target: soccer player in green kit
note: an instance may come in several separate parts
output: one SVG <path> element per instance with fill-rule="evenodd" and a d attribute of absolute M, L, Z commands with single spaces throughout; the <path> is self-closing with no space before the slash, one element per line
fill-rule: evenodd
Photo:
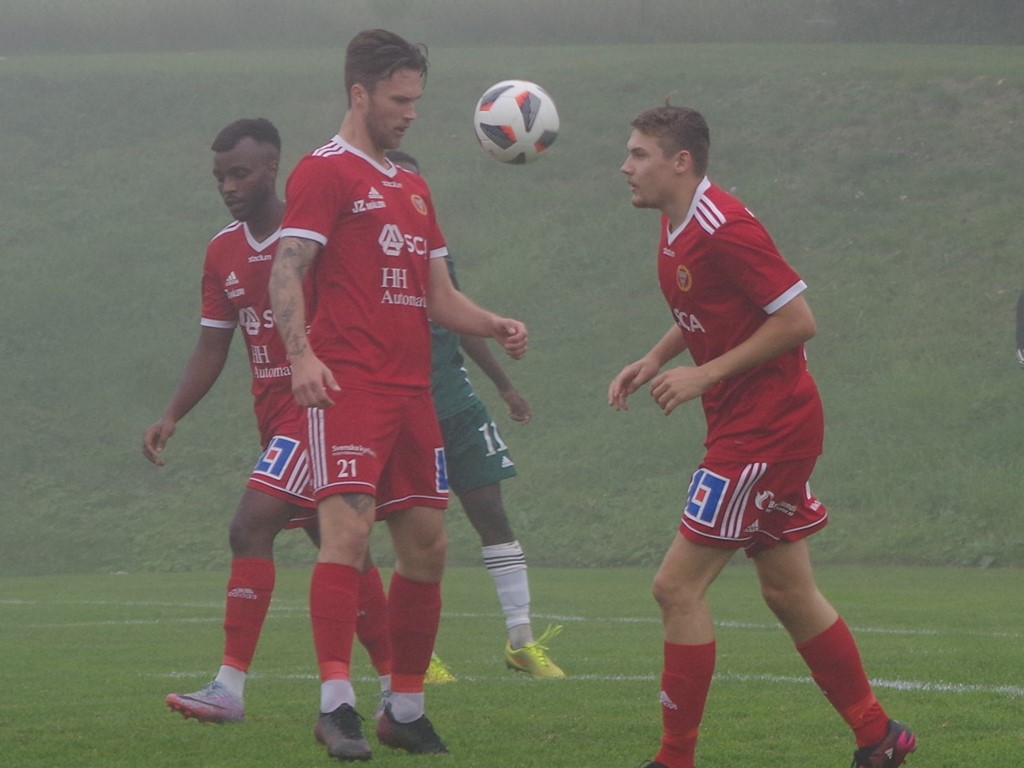
<path fill-rule="evenodd" d="M 494 582 L 508 632 L 505 654 L 506 667 L 538 678 L 562 678 L 565 673 L 548 657 L 546 643 L 560 631 L 561 627 L 550 627 L 538 638 L 534 638 L 530 618 L 530 595 L 525 557 L 509 521 L 501 496 L 500 482 L 517 474 L 513 461 L 486 406 L 475 393 L 464 366 L 463 351 L 477 364 L 494 384 L 509 409 L 510 418 L 525 425 L 531 418 L 530 406 L 515 388 L 483 338 L 460 336 L 432 323 L 431 389 L 443 438 L 449 483 L 481 540 L 483 561 Z M 414 172 L 419 173 L 418 162 L 411 156 L 397 149 L 387 152 L 392 162 Z M 428 681 L 443 682 L 451 680 L 450 673 L 435 659 L 428 674 Z M 449 273 L 457 288 L 453 262 L 446 257 Z"/>

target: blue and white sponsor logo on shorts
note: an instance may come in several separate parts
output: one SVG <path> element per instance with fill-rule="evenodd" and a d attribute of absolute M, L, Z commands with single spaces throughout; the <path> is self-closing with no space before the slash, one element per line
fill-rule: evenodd
<path fill-rule="evenodd" d="M 279 480 L 283 478 L 292 458 L 299 449 L 299 442 L 294 439 L 282 436 L 274 436 L 270 441 L 267 448 L 255 465 L 253 472 Z"/>
<path fill-rule="evenodd" d="M 450 489 L 448 475 L 447 476 L 446 458 L 445 453 L 443 448 L 437 448 L 435 451 L 435 474 L 436 488 L 437 492 L 447 493 Z"/>
<path fill-rule="evenodd" d="M 688 492 L 687 504 L 684 509 L 684 516 L 703 525 L 714 526 L 720 511 L 729 486 L 729 479 L 703 468 L 699 468 L 694 474 Z"/>

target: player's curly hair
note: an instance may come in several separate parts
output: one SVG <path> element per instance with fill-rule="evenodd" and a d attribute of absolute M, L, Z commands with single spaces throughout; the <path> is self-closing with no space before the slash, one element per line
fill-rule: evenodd
<path fill-rule="evenodd" d="M 210 148 L 215 152 L 225 152 L 234 149 L 243 138 L 249 137 L 260 143 L 270 144 L 279 152 L 281 148 L 281 139 L 278 131 L 272 122 L 265 118 L 245 118 L 237 120 L 224 127 L 217 135 Z"/>
<path fill-rule="evenodd" d="M 699 175 L 706 174 L 710 152 L 710 134 L 708 126 L 703 116 L 692 108 L 670 105 L 666 105 L 649 109 L 637 116 L 630 124 L 632 128 L 646 135 L 656 138 L 663 152 L 667 155 L 683 150 L 688 151 L 692 158 L 695 172 Z"/>
<path fill-rule="evenodd" d="M 349 43 L 346 51 L 345 68 L 345 87 L 350 99 L 352 86 L 359 83 L 372 93 L 378 82 L 388 79 L 397 71 L 404 69 L 418 70 L 425 79 L 428 68 L 427 47 L 421 43 L 410 43 L 395 33 L 382 29 L 373 29 L 360 32 Z"/>

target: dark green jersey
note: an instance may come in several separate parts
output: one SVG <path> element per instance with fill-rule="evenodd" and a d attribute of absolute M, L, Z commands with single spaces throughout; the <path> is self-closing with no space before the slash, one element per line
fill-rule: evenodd
<path fill-rule="evenodd" d="M 437 417 L 441 420 L 456 414 L 473 405 L 477 399 L 464 366 L 464 359 L 460 351 L 460 336 L 435 324 L 431 323 L 432 363 L 431 384 Z M 444 258 L 453 283 L 458 289 L 453 263 L 449 254 Z"/>

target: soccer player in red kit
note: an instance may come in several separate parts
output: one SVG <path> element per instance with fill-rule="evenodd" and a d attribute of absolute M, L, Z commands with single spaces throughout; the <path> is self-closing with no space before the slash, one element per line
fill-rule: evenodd
<path fill-rule="evenodd" d="M 803 344 L 815 334 L 815 321 L 803 294 L 806 286 L 779 253 L 765 229 L 741 202 L 709 181 L 706 175 L 710 145 L 708 126 L 701 115 L 690 108 L 667 106 L 646 111 L 633 120 L 623 170 L 636 208 L 655 208 L 662 213 L 658 263 L 659 281 L 675 322 L 646 355 L 622 369 L 609 386 L 609 405 L 625 411 L 628 396 L 650 381 L 650 394 L 665 413 L 700 396 L 707 419 L 706 455 L 692 477 L 679 529 L 655 577 L 652 591 L 661 609 L 664 633 L 664 661 L 660 695 L 663 729 L 660 750 L 647 768 L 693 768 L 697 738 L 715 662 L 714 628 L 704 593 L 736 550 L 743 549 L 755 564 L 764 600 L 788 632 L 824 695 L 853 731 L 857 745 L 854 768 L 896 768 L 916 746 L 914 734 L 885 713 L 868 682 L 855 641 L 845 623 L 815 585 L 806 538 L 827 524 L 827 510 L 810 492 L 808 481 L 823 443 L 823 416 L 818 390 L 807 369 Z M 696 365 L 660 369 L 686 350 Z"/>
<path fill-rule="evenodd" d="M 360 571 L 366 562 L 370 532 L 377 517 L 386 521 L 397 559 L 388 594 L 392 662 L 391 695 L 377 722 L 377 736 L 385 745 L 416 753 L 448 752 L 424 713 L 423 680 L 431 657 L 441 609 L 440 589 L 446 546 L 443 514 L 449 500 L 442 442 L 430 394 L 431 343 L 428 317 L 458 333 L 498 339 L 513 358 L 526 353 L 526 326 L 483 309 L 453 287 L 444 259 L 447 249 L 423 178 L 397 167 L 386 158 L 386 150 L 397 148 L 414 119 L 427 68 L 425 50 L 384 29 L 356 34 L 346 50 L 345 78 L 348 106 L 337 135 L 301 160 L 289 178 L 281 239 L 270 278 L 271 303 L 292 369 L 292 388 L 296 401 L 307 408 L 308 435 L 321 544 L 310 587 L 310 613 L 321 681 L 320 714 L 313 732 L 331 756 L 343 760 L 368 760 L 372 753 L 362 731 L 350 677 L 351 650 L 357 615 Z"/>
<path fill-rule="evenodd" d="M 291 370 L 270 309 L 268 284 L 272 260 L 278 244 L 284 204 L 275 191 L 281 144 L 279 133 L 269 120 L 259 118 L 238 120 L 225 127 L 213 141 L 213 170 L 219 192 L 235 220 L 208 243 L 202 278 L 202 304 L 199 340 L 160 419 L 144 431 L 143 453 L 153 464 L 164 465 L 163 451 L 177 424 L 206 394 L 223 371 L 236 326 L 245 342 L 251 367 L 253 404 L 262 450 L 230 524 L 231 570 L 227 588 L 224 625 L 225 643 L 221 667 L 214 680 L 202 689 L 188 694 L 170 693 L 165 700 L 173 710 L 205 722 L 232 722 L 244 719 L 244 685 L 275 585 L 273 540 L 284 528 L 303 527 L 316 544 L 316 517 L 305 442 L 304 416 L 291 394 Z M 360 636 L 374 660 L 387 659 L 386 619 L 373 626 L 372 617 L 361 626 Z M 370 569 L 362 578 L 364 600 L 383 602 L 383 588 L 378 570 Z"/>

